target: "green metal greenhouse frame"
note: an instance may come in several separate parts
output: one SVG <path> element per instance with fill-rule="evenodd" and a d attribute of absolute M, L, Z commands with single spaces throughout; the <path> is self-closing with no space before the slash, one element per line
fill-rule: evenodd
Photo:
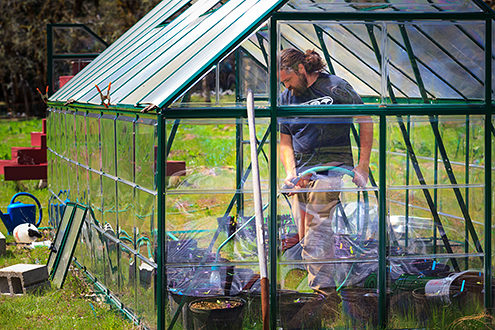
<path fill-rule="evenodd" d="M 270 156 L 269 163 L 269 218 L 274 219 L 279 214 L 277 202 L 280 183 L 278 179 L 278 146 L 276 137 L 280 118 L 328 115 L 328 107 L 308 106 L 282 106 L 277 103 L 280 83 L 277 76 L 278 52 L 281 46 L 280 28 L 282 24 L 311 22 L 320 43 L 314 47 L 321 50 L 331 73 L 335 73 L 336 59 L 324 43 L 325 31 L 320 25 L 335 23 L 376 24 L 397 23 L 412 72 L 411 79 L 418 89 L 420 97 L 394 96 L 401 91 L 389 78 L 388 73 L 381 73 L 383 57 L 372 28 L 368 31 L 371 43 L 370 48 L 379 66 L 375 73 L 386 78 L 382 86 L 387 96 L 363 96 L 366 105 L 331 105 L 331 114 L 337 116 L 372 116 L 378 118 L 378 173 L 370 172 L 370 192 L 376 193 L 378 206 L 378 326 L 387 328 L 387 276 L 388 258 L 387 243 L 390 239 L 387 229 L 387 119 L 396 119 L 406 147 L 407 166 L 405 170 L 407 177 L 416 175 L 421 187 L 426 182 L 410 139 L 410 116 L 427 116 L 435 138 L 434 173 L 435 181 L 438 174 L 438 163 L 443 164 L 465 223 L 465 237 L 472 237 L 476 251 L 475 255 L 483 260 L 484 292 L 484 308 L 493 312 L 493 230 L 492 151 L 495 133 L 493 112 L 494 14 L 481 0 L 473 0 L 471 11 L 461 12 L 457 6 L 451 11 L 443 11 L 436 1 L 416 1 L 436 10 L 430 12 L 394 11 L 394 5 L 413 5 L 415 1 L 403 2 L 364 3 L 371 6 L 364 10 L 350 10 L 364 4 L 351 1 L 328 1 L 329 5 L 321 10 L 287 10 L 289 4 L 298 5 L 296 1 L 273 1 L 223 48 L 207 56 L 207 61 L 196 67 L 170 93 L 152 97 L 154 89 L 147 90 L 145 97 L 131 97 L 133 91 L 107 106 L 99 102 L 94 84 L 106 85 L 108 80 L 99 80 L 95 67 L 110 67 L 105 57 L 120 46 L 119 41 L 112 45 L 70 82 L 49 98 L 48 107 L 50 111 L 49 134 L 68 128 L 58 126 L 66 115 L 113 119 L 114 142 L 116 138 L 116 119 L 120 116 L 131 118 L 134 129 L 139 120 L 156 120 L 157 149 L 156 156 L 156 191 L 149 187 L 142 187 L 132 179 L 120 177 L 117 168 L 117 147 L 115 147 L 115 168 L 108 174 L 102 167 L 94 169 L 91 165 L 60 151 L 61 143 L 56 138 L 67 139 L 67 145 L 73 144 L 68 133 L 56 133 L 54 137 L 49 137 L 49 149 L 52 160 L 49 175 L 62 176 L 53 165 L 58 161 L 114 181 L 116 190 L 120 182 L 156 197 L 157 215 L 156 253 L 154 266 L 156 270 L 156 324 L 143 322 L 146 327 L 173 328 L 180 310 L 169 320 L 166 314 L 168 297 L 167 268 L 167 222 L 166 201 L 167 161 L 181 120 L 200 119 L 232 119 L 241 120 L 247 116 L 238 76 L 236 70 L 236 100 L 242 106 L 182 106 L 178 101 L 193 86 L 233 51 L 238 61 L 241 43 L 249 38 L 258 42 L 259 53 L 264 55 L 259 60 L 244 47 L 243 51 L 261 66 L 263 58 L 269 69 L 268 95 L 256 98 L 267 103 L 256 109 L 256 117 L 267 119 L 269 129 L 260 144 L 268 143 Z M 484 26 L 484 45 L 480 46 L 484 53 L 484 77 L 478 77 L 459 61 L 453 60 L 484 87 L 484 99 L 458 98 L 434 98 L 425 86 L 419 61 L 409 39 L 405 25 L 417 22 L 450 22 L 463 33 L 462 23 L 476 22 Z M 466 144 L 469 149 L 469 126 L 470 116 L 482 117 L 484 124 L 484 183 L 484 241 L 480 242 L 469 213 L 469 151 L 466 155 L 465 168 L 466 189 L 463 197 L 452 168 L 437 122 L 438 116 L 465 116 L 467 128 Z M 270 301 L 270 329 L 277 329 L 278 301 L 278 223 L 272 220 L 268 222 Z M 107 298 L 136 323 L 141 323 L 139 313 L 125 305 L 80 259 L 74 261 L 81 268 Z M 431 195 L 430 188 L 416 188 L 423 193 L 434 223 L 434 245 L 437 246 L 437 230 L 442 228 L 437 209 L 437 189 Z M 236 191 L 227 212 L 236 204 L 242 209 L 243 193 L 239 193 L 244 180 L 244 164 L 238 160 L 236 167 Z M 185 7 L 193 1 L 171 1 L 159 5 L 171 9 L 159 20 L 163 21 Z M 119 237 L 113 240 L 118 246 L 134 254 L 134 260 L 142 259 L 135 238 L 133 243 L 127 246 Z M 87 138 L 78 141 L 77 122 L 74 127 L 74 144 L 86 143 L 86 158 L 91 158 Z M 236 153 L 242 146 L 242 124 L 236 127 Z M 89 204 L 87 195 L 69 196 L 72 203 Z M 53 196 L 59 196 L 55 191 L 70 189 L 58 181 L 50 186 Z M 156 114 L 142 114 L 142 110 L 149 104 L 156 105 Z M 313 9 L 326 1 L 299 1 Z M 457 263 L 461 256 L 450 257 L 454 269 L 459 270 Z M 348 11 L 332 11 L 328 8 L 336 4 Z M 453 253 L 445 235 L 444 245 L 448 253 Z M 175 121 L 171 130 L 167 135 L 167 120 Z M 198 0 L 195 5 L 208 2 L 208 6 L 218 1 Z M 198 19 L 215 14 L 214 10 L 203 13 Z M 409 210 L 409 192 L 405 202 L 407 219 Z M 259 29 L 266 21 L 269 28 L 262 33 Z M 146 24 L 151 19 L 147 16 L 136 25 Z M 240 6 L 258 1 L 238 1 Z M 359 147 L 359 134 L 354 130 L 354 137 Z M 470 247 L 466 244 L 465 251 L 467 261 Z M 181 19 L 186 10 L 169 24 Z M 186 51 L 179 54 L 189 60 Z M 145 82 L 135 88 L 146 88 Z M 164 70 L 165 64 L 154 69 Z M 269 50 L 265 50 L 265 42 L 269 44 Z M 161 82 L 152 88 L 161 88 Z M 78 173 L 76 187 L 81 179 Z M 378 174 L 377 183 L 372 175 Z M 133 153 L 132 160 L 139 161 Z M 121 88 L 112 82 L 112 87 Z M 98 141 L 101 150 L 101 136 Z M 392 11 L 379 11 L 384 8 Z"/>

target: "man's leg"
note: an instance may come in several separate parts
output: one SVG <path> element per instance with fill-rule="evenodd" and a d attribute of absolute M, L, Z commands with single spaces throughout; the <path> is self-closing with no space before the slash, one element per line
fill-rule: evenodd
<path fill-rule="evenodd" d="M 301 242 L 302 248 L 302 258 L 306 261 L 313 261 L 329 259 L 335 257 L 335 251 L 334 235 L 332 227 L 332 217 L 339 199 L 339 191 L 328 191 L 340 188 L 341 177 L 332 177 L 312 181 L 308 188 L 315 191 L 311 191 L 305 194 L 304 198 L 300 198 L 300 208 L 305 211 L 304 223 L 305 225 L 305 232 L 304 237 Z M 335 288 L 335 266 L 331 264 L 307 264 L 308 276 L 308 283 L 311 288 L 318 291 Z"/>

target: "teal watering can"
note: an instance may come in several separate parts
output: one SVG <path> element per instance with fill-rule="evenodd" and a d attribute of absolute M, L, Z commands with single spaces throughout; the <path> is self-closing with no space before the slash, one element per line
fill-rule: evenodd
<path fill-rule="evenodd" d="M 40 203 L 36 197 L 31 194 L 24 192 L 16 193 L 12 198 L 5 214 L 0 212 L 0 217 L 8 231 L 11 235 L 15 227 L 21 224 L 25 223 L 29 223 L 34 224 L 37 228 L 40 224 L 42 219 L 42 209 Z M 36 206 L 32 204 L 27 204 L 20 202 L 15 202 L 15 199 L 20 196 L 27 196 L 33 199 L 36 203 L 38 207 L 39 213 L 39 217 L 37 222 L 35 224 L 36 214 Z"/>

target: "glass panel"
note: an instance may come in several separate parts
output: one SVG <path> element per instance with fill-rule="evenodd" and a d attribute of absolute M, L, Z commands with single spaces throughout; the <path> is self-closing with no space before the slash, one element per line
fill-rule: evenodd
<path fill-rule="evenodd" d="M 181 120 L 171 147 L 168 160 L 180 161 L 184 162 L 185 172 L 179 170 L 176 176 L 172 176 L 167 183 L 169 192 L 175 191 L 224 190 L 235 190 L 236 186 L 235 157 L 236 140 L 234 120 L 220 120 Z M 171 132 L 175 121 L 167 121 L 167 132 Z"/>
<path fill-rule="evenodd" d="M 156 260 L 154 255 L 155 251 L 155 247 L 157 247 L 158 243 L 156 239 L 157 235 L 157 219 L 156 200 L 156 196 L 147 193 L 137 189 L 135 191 L 136 196 L 135 203 L 136 231 L 139 235 L 138 240 L 138 249 L 141 255 L 151 260 Z"/>
<path fill-rule="evenodd" d="M 89 171 L 86 169 L 78 166 L 78 197 L 78 201 L 82 204 L 86 205 L 88 203 L 89 191 L 88 192 L 89 186 Z"/>
<path fill-rule="evenodd" d="M 101 178 L 99 174 L 89 171 L 89 205 L 94 212 L 97 219 L 103 219 L 102 214 L 102 200 L 103 196 L 102 193 Z"/>
<path fill-rule="evenodd" d="M 91 268 L 93 262 L 92 249 L 92 234 L 89 221 L 90 217 L 88 212 L 86 217 L 82 224 L 79 238 L 75 246 L 74 256 L 81 265 L 86 265 Z"/>
<path fill-rule="evenodd" d="M 65 232 L 72 216 L 74 208 L 74 204 L 67 204 L 62 219 L 62 221 L 59 227 L 53 244 L 54 248 L 50 251 L 50 255 L 47 264 L 48 272 L 51 273 L 52 271 L 52 267 L 54 266 L 57 255 L 65 235 Z"/>
<path fill-rule="evenodd" d="M 157 288 L 156 285 L 156 268 L 145 262 L 137 259 L 139 265 L 136 271 L 137 277 L 137 312 L 141 317 L 141 321 L 142 321 L 151 328 L 156 328 L 157 316 L 156 293 Z"/>
<path fill-rule="evenodd" d="M 99 115 L 95 113 L 89 113 L 87 116 L 87 140 L 89 161 L 88 165 L 92 168 L 97 170 L 101 170 L 101 160 L 100 137 L 100 122 Z"/>
<path fill-rule="evenodd" d="M 463 1 L 459 2 L 444 0 L 429 1 L 423 0 L 410 1 L 400 0 L 385 1 L 363 0 L 352 0 L 354 1 L 334 0 L 317 1 L 311 0 L 291 0 L 282 7 L 281 11 L 294 12 L 300 11 L 321 12 L 356 12 L 363 11 L 373 13 L 398 11 L 409 12 L 441 12 L 445 11 L 462 12 L 479 12 L 482 10 L 472 2 Z"/>
<path fill-rule="evenodd" d="M 371 117 L 348 117 L 334 116 L 320 117 L 310 116 L 279 119 L 280 142 L 279 155 L 278 183 L 280 195 L 277 208 L 278 248 L 281 254 L 279 260 L 280 270 L 278 279 L 280 286 L 278 294 L 280 322 L 279 326 L 286 328 L 308 328 L 359 327 L 376 325 L 378 301 L 376 291 L 376 277 L 378 266 L 378 193 L 375 180 L 371 181 L 372 176 L 378 173 L 378 131 L 373 132 L 374 123 Z"/>
<path fill-rule="evenodd" d="M 102 235 L 98 229 L 101 230 L 98 218 L 94 218 L 92 213 L 91 224 L 91 228 L 90 226 L 92 241 L 91 251 L 92 257 L 91 270 L 91 274 L 100 281 L 104 281 L 105 277 L 106 257 L 105 247 L 104 240 L 104 235 Z M 88 267 L 90 265 L 85 265 Z"/>
<path fill-rule="evenodd" d="M 89 164 L 88 155 L 86 136 L 87 132 L 86 127 L 86 120 L 85 113 L 77 112 L 75 116 L 76 124 L 76 131 L 75 129 L 76 137 L 76 141 L 75 139 L 77 150 L 77 160 L 80 164 L 87 165 Z"/>
<path fill-rule="evenodd" d="M 157 145 L 156 119 L 140 118 L 136 123 L 135 143 L 136 145 L 135 150 L 136 156 L 135 183 L 143 187 L 151 190 L 155 189 L 156 159 Z"/>
<path fill-rule="evenodd" d="M 213 59 L 231 46 L 237 37 L 261 20 L 279 1 L 272 0 L 268 1 L 229 1 L 207 16 L 190 31 L 187 38 L 183 38 L 172 46 L 165 54 L 167 64 L 163 67 L 163 55 L 156 58 L 156 63 L 161 63 L 159 70 L 150 66 L 135 75 L 130 75 L 129 87 L 136 81 L 147 81 L 148 87 L 144 88 L 143 84 L 136 88 L 122 90 L 126 93 L 117 92 L 115 97 L 120 98 L 122 103 L 144 103 L 149 102 L 153 104 L 161 105 L 168 101 L 172 101 L 171 96 L 182 87 L 198 72 L 209 66 Z M 154 90 L 150 92 L 149 86 L 155 86 Z"/>
<path fill-rule="evenodd" d="M 103 115 L 100 120 L 100 128 L 101 148 L 102 166 L 102 170 L 108 174 L 115 175 L 116 173 L 115 154 L 116 150 L 114 130 L 115 126 L 114 127 L 115 116 Z"/>
<path fill-rule="evenodd" d="M 105 235 L 102 235 L 102 243 L 104 247 L 104 259 L 105 257 L 104 266 L 104 285 L 108 288 L 113 292 L 118 292 L 119 289 L 118 284 L 118 266 L 119 260 L 118 256 L 119 252 L 118 244 L 112 239 L 116 239 L 115 234 L 109 227 L 103 227 Z"/>
<path fill-rule="evenodd" d="M 332 24 L 289 23 L 280 25 L 280 38 L 284 48 L 296 48 L 302 51 L 315 49 L 321 59 L 323 71 L 328 72 L 344 79 L 351 84 L 358 94 L 364 97 L 381 97 L 381 72 L 377 57 L 381 50 L 372 48 L 374 43 L 381 49 L 382 37 L 382 30 L 379 25 L 350 23 Z M 288 56 L 283 65 L 293 66 L 299 64 Z M 350 102 L 334 97 L 335 103 L 355 103 L 358 101 Z M 308 66 L 308 73 L 319 71 Z"/>
<path fill-rule="evenodd" d="M 175 0 L 160 3 L 144 17 L 109 47 L 105 50 L 104 54 L 92 62 L 90 66 L 65 88 L 59 92 L 53 95 L 51 99 L 64 100 L 75 95 L 79 92 L 79 95 L 84 95 L 89 91 L 95 91 L 94 84 L 90 77 L 96 77 L 105 78 L 104 74 L 114 72 L 107 69 L 110 68 L 120 68 L 117 64 L 124 62 L 122 53 L 133 51 L 138 53 L 150 48 L 149 39 L 155 35 L 156 27 L 165 21 L 191 1 L 189 0 Z M 109 81 L 115 82 L 111 79 L 100 85 L 107 85 Z M 199 15 L 205 11 L 202 11 L 196 15 Z M 165 33 L 169 29 L 164 29 Z M 158 39 L 163 35 L 158 35 Z"/>
<path fill-rule="evenodd" d="M 86 209 L 77 205 L 75 209 L 74 215 L 67 229 L 66 239 L 64 243 L 58 253 L 59 257 L 58 262 L 54 271 L 52 282 L 57 288 L 61 288 L 64 282 L 69 265 L 72 260 L 72 258 L 76 242 L 77 242 L 81 227 L 83 221 L 86 213 Z"/>
<path fill-rule="evenodd" d="M 137 275 L 138 270 L 136 266 L 137 260 L 131 252 L 122 245 L 120 245 L 120 256 L 119 260 L 120 270 L 120 288 L 117 294 L 118 298 L 130 311 L 136 312 Z M 129 246 L 128 241 L 124 243 Z M 132 249 L 132 243 L 130 246 Z"/>
<path fill-rule="evenodd" d="M 470 100 L 480 102 L 484 97 L 484 54 L 478 42 L 474 40 L 469 31 L 476 31 L 478 36 L 483 39 L 484 33 L 482 28 L 483 24 L 479 22 L 433 23 L 420 22 L 408 24 L 387 24 L 389 55 L 390 64 L 402 69 L 404 76 L 391 77 L 391 83 L 399 85 L 405 75 L 407 79 L 414 81 L 417 86 L 417 91 L 431 102 Z M 416 59 L 411 62 L 412 55 Z M 418 71 L 414 70 L 416 64 Z M 482 39 L 481 44 L 485 44 Z"/>
<path fill-rule="evenodd" d="M 135 160 L 134 149 L 134 127 L 133 123 L 134 117 L 118 116 L 116 123 L 116 131 L 117 139 L 116 143 L 117 163 L 117 176 L 128 181 L 134 182 L 134 164 Z"/>
<path fill-rule="evenodd" d="M 134 245 L 134 236 L 135 220 L 134 213 L 135 215 L 134 206 L 135 196 L 133 187 L 121 182 L 117 182 L 118 194 L 117 192 L 118 200 L 118 211 L 117 215 L 118 221 L 119 239 L 125 240 L 126 244 Z"/>
<path fill-rule="evenodd" d="M 475 324 L 469 322 L 470 317 L 483 313 L 483 284 L 482 261 L 478 258 L 466 258 L 466 263 L 470 265 L 468 269 L 463 267 L 457 272 L 450 272 L 446 270 L 450 261 L 446 258 L 438 258 L 418 259 L 404 258 L 391 261 L 388 284 L 390 289 L 389 298 L 390 306 L 388 327 L 393 328 L 447 328 L 453 324 Z M 464 264 L 464 259 L 458 258 L 459 264 Z"/>
<path fill-rule="evenodd" d="M 103 224 L 109 223 L 115 236 L 115 231 L 117 227 L 116 202 L 116 185 L 115 181 L 104 176 L 102 176 L 102 195 L 103 199 L 102 210 L 103 217 L 102 218 Z"/>

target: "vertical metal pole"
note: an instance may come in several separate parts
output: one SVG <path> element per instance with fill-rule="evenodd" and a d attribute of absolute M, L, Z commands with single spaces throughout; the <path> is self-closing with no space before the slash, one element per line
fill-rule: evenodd
<path fill-rule="evenodd" d="M 53 32 L 53 28 L 51 24 L 47 24 L 47 28 L 46 26 L 47 32 L 47 75 L 48 95 L 52 95 L 53 93 L 53 35 L 52 37 Z"/>
<path fill-rule="evenodd" d="M 243 169 L 243 127 L 242 118 L 237 118 L 236 121 L 236 185 L 237 193 L 236 191 L 237 197 L 236 199 L 237 203 L 237 216 L 242 218 L 243 214 L 244 198 L 244 194 L 241 190 L 243 185 L 243 181 L 242 179 L 244 170 Z M 262 148 L 262 146 L 259 147 Z"/>
<path fill-rule="evenodd" d="M 240 87 L 241 89 L 240 82 L 240 61 L 241 59 L 240 50 L 238 47 L 235 51 L 235 98 L 236 102 L 240 102 Z"/>
<path fill-rule="evenodd" d="M 163 114 L 161 110 L 158 115 L 158 144 L 157 167 L 157 191 L 158 231 L 158 240 L 157 263 L 158 267 L 157 272 L 157 284 L 158 288 L 156 288 L 157 294 L 157 328 L 161 330 L 165 329 L 165 309 L 166 289 L 167 285 L 165 267 L 166 258 L 165 239 L 165 182 L 166 164 L 165 147 L 166 143 L 165 122 Z"/>
<path fill-rule="evenodd" d="M 270 108 L 271 112 L 270 117 L 270 218 L 269 234 L 270 246 L 270 271 L 269 275 L 270 289 L 270 329 L 276 329 L 277 311 L 277 246 L 276 247 L 277 239 L 276 235 L 277 231 L 277 162 L 277 110 L 278 90 L 277 67 L 278 31 L 277 21 L 273 16 L 270 20 L 270 62 L 269 66 L 270 82 Z"/>
<path fill-rule="evenodd" d="M 492 138 L 491 134 L 492 106 L 492 19 L 486 19 L 485 44 L 485 100 L 486 105 L 485 126 L 484 132 L 485 138 L 485 237 L 484 280 L 484 286 L 485 294 L 484 298 L 485 308 L 491 311 L 493 307 L 492 294 L 492 248 L 491 243 L 492 239 L 491 235 L 492 217 L 492 168 Z"/>
<path fill-rule="evenodd" d="M 381 114 L 379 120 L 379 229 L 378 235 L 379 243 L 378 268 L 378 316 L 378 325 L 381 329 L 386 327 L 387 308 L 386 303 L 386 275 L 387 270 L 386 263 L 387 262 L 386 257 L 387 253 L 386 248 L 387 239 L 386 234 L 386 223 L 387 219 L 386 200 L 386 115 Z"/>
<path fill-rule="evenodd" d="M 470 140 L 470 120 L 469 115 L 466 115 L 466 130 L 465 159 L 465 182 L 466 186 L 465 191 L 465 199 L 466 207 L 469 211 L 469 168 L 470 160 L 469 156 Z M 466 222 L 465 227 L 465 250 L 464 248 L 465 253 L 469 253 L 469 232 L 468 227 Z M 469 259 L 467 256 L 465 259 L 465 268 L 469 270 Z"/>
<path fill-rule="evenodd" d="M 438 143 L 436 139 L 435 138 L 434 149 L 434 186 L 436 186 L 438 182 Z M 437 232 L 438 230 L 436 226 L 434 226 L 433 231 L 433 253 L 437 255 Z M 436 210 L 438 210 L 438 189 L 435 187 L 433 191 L 433 204 Z M 438 116 L 435 116 L 436 120 L 438 120 Z"/>
<path fill-rule="evenodd" d="M 406 186 L 405 207 L 405 245 L 406 249 L 407 249 L 409 241 L 408 242 L 409 228 L 409 195 L 410 193 L 408 187 L 409 187 L 410 165 L 410 157 L 408 152 L 406 152 L 406 183 L 405 181 Z M 410 133 L 411 127 L 410 120 L 411 122 L 411 117 L 409 114 L 407 117 L 407 135 L 410 140 Z"/>

